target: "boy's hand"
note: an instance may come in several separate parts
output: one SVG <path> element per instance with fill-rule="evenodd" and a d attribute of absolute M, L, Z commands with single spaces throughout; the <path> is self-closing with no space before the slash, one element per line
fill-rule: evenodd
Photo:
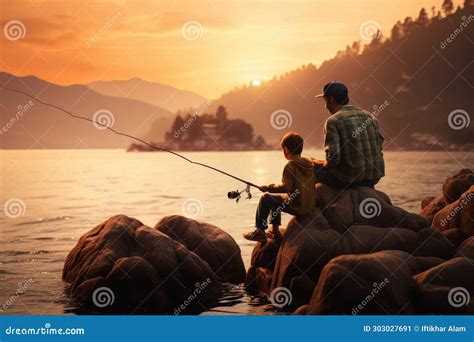
<path fill-rule="evenodd" d="M 259 190 L 263 192 L 267 192 L 268 190 L 268 186 L 264 185 L 265 186 L 259 186 Z"/>

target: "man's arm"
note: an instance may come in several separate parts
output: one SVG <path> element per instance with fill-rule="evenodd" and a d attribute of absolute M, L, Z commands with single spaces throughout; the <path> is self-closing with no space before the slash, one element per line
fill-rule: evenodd
<path fill-rule="evenodd" d="M 325 139 L 325 146 L 326 160 L 322 167 L 330 167 L 333 165 L 338 165 L 341 160 L 341 148 L 339 132 L 338 132 L 336 124 L 337 123 L 336 119 L 329 118 L 326 122 L 324 127 Z"/>

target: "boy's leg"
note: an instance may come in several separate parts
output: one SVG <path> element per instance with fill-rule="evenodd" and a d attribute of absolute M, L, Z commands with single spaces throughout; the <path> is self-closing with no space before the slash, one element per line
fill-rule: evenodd
<path fill-rule="evenodd" d="M 274 225 L 281 225 L 281 213 L 282 207 L 284 200 L 281 195 L 273 195 L 265 193 L 260 199 L 256 214 L 256 221 L 255 225 L 257 229 L 264 230 L 268 227 L 267 220 L 270 214 L 273 213 L 269 221 Z"/>

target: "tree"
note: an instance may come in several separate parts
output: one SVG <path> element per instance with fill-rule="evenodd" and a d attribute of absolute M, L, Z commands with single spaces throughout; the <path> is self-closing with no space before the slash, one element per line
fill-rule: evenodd
<path fill-rule="evenodd" d="M 392 41 L 396 41 L 402 38 L 403 36 L 403 25 L 400 21 L 396 21 L 398 22 L 392 27 L 391 34 L 391 39 Z"/>
<path fill-rule="evenodd" d="M 417 18 L 417 22 L 421 27 L 425 27 L 429 25 L 429 18 L 427 13 L 425 9 L 423 8 L 422 8 L 419 13 L 418 20 Z"/>
<path fill-rule="evenodd" d="M 352 48 L 352 52 L 354 55 L 358 55 L 360 53 L 361 47 L 360 41 L 354 41 L 351 48 Z M 315 67 L 312 65 L 311 65 L 311 66 Z"/>
<path fill-rule="evenodd" d="M 407 36 L 411 34 L 415 31 L 415 26 L 412 18 L 410 17 L 406 17 L 403 23 L 403 28 L 404 36 Z"/>
<path fill-rule="evenodd" d="M 452 1 L 453 0 L 444 0 L 442 5 L 442 9 L 446 16 L 450 14 L 451 14 L 454 9 L 454 5 Z"/>
<path fill-rule="evenodd" d="M 184 120 L 181 116 L 179 111 L 178 114 L 175 119 L 173 123 L 170 131 L 166 133 L 165 138 L 168 140 L 173 138 L 176 139 L 180 139 L 182 135 L 182 134 L 181 130 L 184 129 Z"/>
<path fill-rule="evenodd" d="M 242 143 L 248 143 L 252 142 L 253 138 L 253 127 L 246 122 L 240 119 L 234 120 L 229 120 L 229 127 L 225 133 L 225 138 L 230 139 L 235 139 Z"/>
<path fill-rule="evenodd" d="M 227 120 L 227 115 L 228 115 L 226 111 L 225 107 L 221 106 L 219 106 L 216 112 L 216 117 L 218 121 L 223 121 Z"/>

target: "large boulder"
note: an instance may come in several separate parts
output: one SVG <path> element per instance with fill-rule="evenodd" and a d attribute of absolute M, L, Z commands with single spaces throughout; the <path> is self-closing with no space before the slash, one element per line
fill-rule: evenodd
<path fill-rule="evenodd" d="M 469 169 L 462 169 L 456 174 L 447 178 L 444 183 L 442 188 L 444 196 L 449 204 L 459 199 L 461 195 L 467 191 L 470 187 L 474 185 L 474 172 Z"/>
<path fill-rule="evenodd" d="M 384 251 L 370 254 L 340 256 L 331 260 L 322 271 L 320 279 L 308 304 L 298 309 L 295 314 L 393 314 L 415 314 L 415 308 L 411 299 L 416 295 L 417 287 L 412 275 L 412 267 L 416 267 L 416 262 L 411 262 L 412 257 L 407 253 L 399 251 Z"/>
<path fill-rule="evenodd" d="M 174 240 L 164 233 L 143 225 L 140 221 L 123 215 L 117 215 L 107 220 L 82 236 L 66 258 L 63 273 L 63 280 L 66 284 L 67 290 L 75 299 L 98 309 L 115 309 L 124 312 L 138 312 L 145 310 L 168 312 L 178 308 L 182 310 L 203 305 L 216 300 L 220 295 L 220 287 L 218 279 L 209 265 L 196 254 L 187 249 L 184 245 Z"/>
<path fill-rule="evenodd" d="M 444 195 L 441 195 L 437 197 L 431 197 L 425 198 L 422 202 L 422 209 L 420 213 L 420 216 L 424 218 L 429 222 L 431 223 L 432 222 L 435 215 L 448 204 L 448 203 Z"/>
<path fill-rule="evenodd" d="M 251 261 L 251 265 L 247 272 L 245 283 L 246 290 L 251 294 L 257 295 L 270 296 L 272 276 L 275 266 L 276 258 L 281 244 L 281 240 L 268 239 L 266 242 L 258 242 L 252 252 Z"/>
<path fill-rule="evenodd" d="M 468 237 L 472 232 L 473 204 L 473 187 L 465 191 L 472 176 L 465 170 L 446 180 L 442 196 L 426 198 L 422 203 L 421 215 L 412 214 L 394 206 L 386 194 L 371 188 L 335 189 L 323 184 L 317 184 L 317 206 L 311 215 L 291 218 L 281 243 L 271 241 L 257 244 L 252 257 L 251 266 L 247 275 L 246 286 L 250 292 L 263 294 L 273 301 L 276 291 L 284 290 L 289 300 L 285 303 L 291 307 L 308 304 L 298 309 L 298 313 L 327 313 L 331 314 L 352 313 L 436 313 L 436 301 L 442 302 L 439 313 L 463 313 L 463 310 L 452 310 L 446 306 L 446 295 L 450 292 L 451 281 L 443 282 L 434 275 L 438 271 L 448 276 L 449 272 L 444 269 L 462 271 L 466 279 L 471 281 L 466 262 L 474 253 L 473 242 Z M 371 303 L 365 303 L 362 309 L 351 311 L 358 302 L 364 300 L 374 289 L 373 283 L 380 284 L 382 280 L 391 283 L 384 293 Z M 455 256 L 464 257 L 463 261 L 449 262 Z M 437 223 L 444 219 L 443 228 Z M 447 216 L 455 211 L 456 215 Z"/>
<path fill-rule="evenodd" d="M 457 257 L 437 265 L 414 276 L 414 278 L 419 287 L 419 295 L 414 299 L 418 314 L 474 314 L 474 298 L 470 298 L 474 291 L 474 284 L 473 280 L 474 268 L 474 259 L 463 257 Z"/>
<path fill-rule="evenodd" d="M 474 235 L 474 184 L 455 201 L 441 209 L 434 217 L 432 223 L 432 227 L 436 228 L 443 231 L 453 228 L 459 228 L 467 234 L 471 236 Z"/>
<path fill-rule="evenodd" d="M 474 260 L 474 236 L 465 240 L 459 247 L 458 256 L 469 258 L 473 260 Z"/>
<path fill-rule="evenodd" d="M 272 290 L 279 288 L 287 288 L 292 295 L 292 300 L 291 306 L 298 306 L 308 302 L 315 286 L 318 282 L 322 270 L 330 260 L 341 255 L 372 253 L 385 250 L 398 250 L 408 252 L 416 256 L 434 257 L 448 259 L 457 253 L 456 247 L 443 233 L 431 228 L 426 228 L 417 232 L 409 229 L 399 228 L 385 228 L 362 225 L 350 226 L 344 233 L 329 228 L 327 221 L 319 208 L 316 208 L 312 215 L 304 217 L 296 217 L 291 219 L 288 225 L 281 246 L 272 241 L 262 244 L 258 244 L 254 250 L 251 267 L 248 272 L 246 284 L 249 291 L 270 297 Z"/>
<path fill-rule="evenodd" d="M 324 184 L 319 183 L 316 185 L 317 197 L 317 206 L 321 208 L 332 229 L 343 232 L 352 225 L 367 225 L 381 227 L 402 227 L 417 231 L 430 225 L 429 221 L 419 215 L 407 212 L 401 208 L 393 206 L 388 196 L 384 193 L 369 187 L 360 187 L 342 190 L 333 188 Z"/>
<path fill-rule="evenodd" d="M 245 267 L 241 255 L 241 250 L 233 238 L 227 233 L 218 227 L 207 223 L 201 222 L 181 216 L 175 215 L 165 217 L 156 224 L 155 228 L 175 240 L 181 243 L 208 263 L 218 277 L 221 282 L 226 282 L 234 284 L 244 283 L 246 274 Z"/>

